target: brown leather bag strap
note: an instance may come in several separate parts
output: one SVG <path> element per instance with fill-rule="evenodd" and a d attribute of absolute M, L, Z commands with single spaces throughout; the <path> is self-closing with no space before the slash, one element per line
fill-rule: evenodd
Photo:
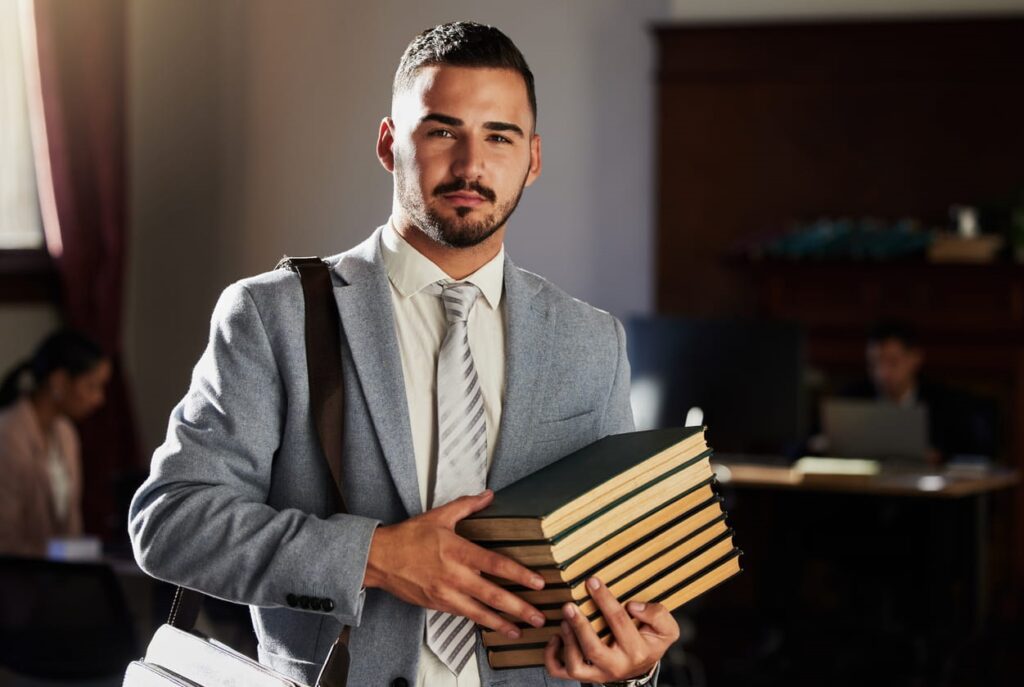
<path fill-rule="evenodd" d="M 278 265 L 294 270 L 299 274 L 303 289 L 305 309 L 305 341 L 310 401 L 310 408 L 322 450 L 334 480 L 337 512 L 348 512 L 342 492 L 343 389 L 342 383 L 340 323 L 328 265 L 318 257 L 298 258 L 284 258 Z"/>
<path fill-rule="evenodd" d="M 305 312 L 305 342 L 311 414 L 323 454 L 329 468 L 338 512 L 348 513 L 342 489 L 343 388 L 342 381 L 340 323 L 328 265 L 318 257 L 285 258 L 278 263 L 277 268 L 286 268 L 298 273 L 303 291 Z M 316 683 L 316 687 L 346 687 L 350 660 L 348 649 L 350 627 L 344 626 L 328 654 Z M 194 629 L 203 594 L 178 586 L 172 606 L 168 624 L 188 632 Z"/>
<path fill-rule="evenodd" d="M 350 627 L 344 625 L 338 638 L 330 649 L 320 673 L 316 679 L 315 687 L 347 687 L 347 682 L 350 663 L 349 641 L 350 637 Z"/>
<path fill-rule="evenodd" d="M 348 512 L 342 490 L 343 390 L 342 383 L 340 323 L 329 268 L 320 257 L 282 258 L 277 267 L 286 267 L 298 273 L 303 287 L 305 311 L 305 342 L 311 411 L 323 454 L 331 472 L 338 512 Z M 316 687 L 346 687 L 350 662 L 349 650 L 350 626 L 343 626 L 338 638 L 329 651 L 316 682 Z"/>

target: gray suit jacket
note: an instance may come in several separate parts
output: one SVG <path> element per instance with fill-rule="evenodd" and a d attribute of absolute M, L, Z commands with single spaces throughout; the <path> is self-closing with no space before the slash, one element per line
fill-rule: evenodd
<path fill-rule="evenodd" d="M 395 523 L 422 512 L 388 279 L 381 259 L 378 228 L 363 244 L 329 259 L 343 332 L 344 418 L 344 495 L 351 514 L 332 514 L 331 476 L 320 451 L 308 405 L 302 290 L 297 275 L 282 269 L 242 280 L 226 288 L 214 309 L 208 345 L 194 370 L 189 391 L 172 412 L 165 441 L 154 453 L 150 477 L 134 496 L 130 512 L 130 533 L 137 562 L 151 576 L 249 606 L 263 662 L 310 685 L 343 623 L 352 625 L 350 686 L 387 685 L 400 676 L 414 684 L 425 612 L 380 590 L 360 590 L 370 542 L 376 525 Z M 503 305 L 507 324 L 507 372 L 503 414 L 487 485 L 496 490 L 603 436 L 634 429 L 628 395 L 629 375 L 623 328 L 614 317 L 569 296 L 540 277 L 518 268 L 505 258 Z M 543 668 L 491 671 L 480 648 L 477 657 L 484 687 L 577 684 L 549 677 Z M 289 597 L 310 599 L 308 611 L 289 606 Z"/>

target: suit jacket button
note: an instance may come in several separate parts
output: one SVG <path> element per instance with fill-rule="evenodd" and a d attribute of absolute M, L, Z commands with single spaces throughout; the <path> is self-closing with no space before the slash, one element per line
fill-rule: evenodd
<path fill-rule="evenodd" d="M 322 600 L 321 606 L 323 611 L 327 612 L 331 612 L 335 608 L 335 604 L 332 599 L 326 598 Z"/>
<path fill-rule="evenodd" d="M 408 687 L 408 682 L 404 677 L 399 677 L 394 679 L 391 683 L 391 687 Z"/>
<path fill-rule="evenodd" d="M 310 609 L 310 599 L 307 595 L 303 595 L 299 597 L 299 606 L 304 609 Z"/>
<path fill-rule="evenodd" d="M 293 608 L 297 606 L 298 602 L 298 598 L 294 594 L 290 593 L 286 595 L 286 601 L 289 606 Z"/>
<path fill-rule="evenodd" d="M 312 610 L 317 611 L 321 610 L 321 599 L 313 596 L 310 600 L 310 606 Z"/>

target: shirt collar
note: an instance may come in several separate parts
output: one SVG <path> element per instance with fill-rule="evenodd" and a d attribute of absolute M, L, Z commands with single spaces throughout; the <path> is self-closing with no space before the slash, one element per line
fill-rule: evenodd
<path fill-rule="evenodd" d="M 381 236 L 381 246 L 382 258 L 390 280 L 402 297 L 407 298 L 440 281 L 448 283 L 456 282 L 437 265 L 413 247 L 397 232 L 389 221 L 384 227 Z M 463 280 L 472 283 L 478 287 L 491 309 L 496 309 L 500 304 L 502 292 L 504 272 L 504 248 L 503 243 L 497 255 Z"/>

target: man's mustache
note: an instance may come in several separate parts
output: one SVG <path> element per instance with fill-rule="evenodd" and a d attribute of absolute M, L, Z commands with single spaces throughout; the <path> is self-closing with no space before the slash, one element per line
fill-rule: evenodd
<path fill-rule="evenodd" d="M 478 182 L 467 183 L 465 179 L 458 179 L 451 182 L 438 185 L 434 190 L 433 194 L 436 196 L 467 190 L 475 192 L 485 199 L 493 203 L 496 199 L 496 193 L 491 189 L 482 185 Z"/>

